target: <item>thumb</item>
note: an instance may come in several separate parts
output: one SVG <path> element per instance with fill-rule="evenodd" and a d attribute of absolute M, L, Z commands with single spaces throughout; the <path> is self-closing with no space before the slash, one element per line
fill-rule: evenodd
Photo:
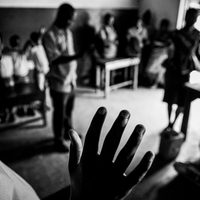
<path fill-rule="evenodd" d="M 75 130 L 71 129 L 70 131 L 69 129 L 69 134 L 71 142 L 70 148 L 69 161 L 69 172 L 73 172 L 77 167 L 79 165 L 83 149 L 83 145 L 81 140 L 78 134 Z"/>

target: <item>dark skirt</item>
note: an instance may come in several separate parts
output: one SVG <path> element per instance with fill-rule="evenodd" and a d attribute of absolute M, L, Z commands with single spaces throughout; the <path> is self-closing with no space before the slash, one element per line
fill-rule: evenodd
<path fill-rule="evenodd" d="M 164 94 L 163 101 L 171 105 L 174 104 L 178 105 L 180 107 L 184 107 L 185 102 L 187 93 L 186 94 L 186 90 L 184 86 L 187 81 L 188 83 L 189 77 L 183 77 L 175 76 L 177 77 L 172 76 L 168 76 L 168 74 L 167 73 L 165 79 L 165 83 Z"/>

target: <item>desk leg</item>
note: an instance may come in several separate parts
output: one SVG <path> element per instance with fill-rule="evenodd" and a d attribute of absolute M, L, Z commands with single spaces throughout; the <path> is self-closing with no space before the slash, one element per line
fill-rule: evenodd
<path fill-rule="evenodd" d="M 133 89 L 137 89 L 138 85 L 138 77 L 139 69 L 139 65 L 134 65 L 133 68 Z"/>
<path fill-rule="evenodd" d="M 96 90 L 97 92 L 100 88 L 101 82 L 101 71 L 100 66 L 96 66 Z"/>
<path fill-rule="evenodd" d="M 124 69 L 124 80 L 122 81 L 128 81 L 129 79 L 129 67 L 125 68 Z"/>
<path fill-rule="evenodd" d="M 183 133 L 185 137 L 184 139 L 186 140 L 187 132 L 189 118 L 191 103 L 189 96 L 189 94 L 187 94 L 187 97 L 185 106 L 183 116 L 181 128 L 181 132 Z"/>
<path fill-rule="evenodd" d="M 46 114 L 47 110 L 46 101 L 46 88 L 43 92 L 43 97 L 41 103 L 42 108 L 41 112 L 43 120 L 43 126 L 46 126 L 47 124 L 47 118 Z"/>
<path fill-rule="evenodd" d="M 110 70 L 105 69 L 104 71 L 105 75 L 105 81 L 104 94 L 104 98 L 108 97 L 108 96 L 110 89 Z"/>

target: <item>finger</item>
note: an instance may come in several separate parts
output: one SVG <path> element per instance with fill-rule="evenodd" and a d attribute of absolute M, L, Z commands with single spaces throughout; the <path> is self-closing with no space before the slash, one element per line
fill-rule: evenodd
<path fill-rule="evenodd" d="M 119 114 L 106 137 L 102 148 L 101 155 L 102 162 L 104 162 L 108 163 L 112 162 L 114 156 L 119 144 L 121 137 L 126 126 L 130 117 L 130 113 L 128 111 L 124 110 L 122 110 Z"/>
<path fill-rule="evenodd" d="M 144 156 L 136 168 L 128 175 L 127 175 L 122 184 L 123 190 L 122 188 L 123 193 L 127 193 L 125 192 L 129 191 L 142 180 L 150 168 L 153 162 L 155 156 L 154 155 L 151 151 L 148 151 Z"/>
<path fill-rule="evenodd" d="M 87 133 L 86 136 L 84 146 L 83 154 L 82 158 L 83 164 L 83 166 L 85 162 L 88 167 L 89 163 L 89 162 L 93 162 L 98 153 L 98 150 L 99 140 L 102 128 L 107 112 L 106 108 L 104 107 L 100 107 L 95 114 L 93 118 Z"/>
<path fill-rule="evenodd" d="M 128 140 L 128 141 L 118 155 L 115 161 L 115 167 L 116 173 L 120 174 L 124 173 L 124 172 L 132 160 L 141 141 L 145 132 L 145 127 L 142 125 L 137 125 L 134 130 L 129 139 Z"/>
<path fill-rule="evenodd" d="M 81 139 L 76 131 L 71 129 L 70 131 L 69 129 L 69 134 L 71 142 L 70 148 L 69 163 L 69 171 L 72 172 L 74 171 L 80 162 L 81 157 L 83 149 L 83 147 Z"/>

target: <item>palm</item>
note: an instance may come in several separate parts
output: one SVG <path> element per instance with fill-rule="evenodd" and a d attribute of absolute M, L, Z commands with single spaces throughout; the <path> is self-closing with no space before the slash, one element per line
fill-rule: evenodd
<path fill-rule="evenodd" d="M 126 197 L 133 187 L 141 180 L 148 170 L 153 160 L 153 156 L 151 152 L 147 152 L 141 162 L 129 175 L 125 175 L 126 170 L 133 158 L 143 136 L 145 130 L 142 125 L 138 125 L 133 132 L 127 143 L 119 153 L 115 161 L 113 162 L 114 155 L 117 149 L 123 132 L 130 116 L 129 111 L 121 111 L 106 137 L 100 154 L 98 154 L 98 145 L 101 131 L 106 115 L 106 109 L 102 107 L 103 108 L 99 108 L 92 121 L 86 136 L 83 152 L 81 142 L 76 140 L 77 136 L 75 132 L 71 132 L 72 144 L 70 151 L 69 170 L 71 178 L 71 200 L 78 199 L 89 199 L 93 200 L 94 198 L 100 200 L 122 199 Z"/>

